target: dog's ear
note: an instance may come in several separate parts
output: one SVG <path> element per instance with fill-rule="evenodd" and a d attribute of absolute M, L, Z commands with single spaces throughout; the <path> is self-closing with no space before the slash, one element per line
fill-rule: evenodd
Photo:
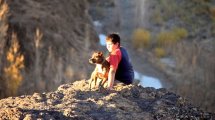
<path fill-rule="evenodd" d="M 103 56 L 103 54 L 100 50 L 98 53 L 99 56 Z"/>

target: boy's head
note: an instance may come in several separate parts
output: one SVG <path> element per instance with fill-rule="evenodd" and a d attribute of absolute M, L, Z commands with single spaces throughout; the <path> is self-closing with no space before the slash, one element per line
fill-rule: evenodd
<path fill-rule="evenodd" d="M 106 46 L 109 52 L 113 52 L 114 51 L 118 48 L 120 47 L 120 38 L 118 34 L 112 33 L 114 34 L 109 34 L 106 38 Z"/>
<path fill-rule="evenodd" d="M 120 36 L 118 34 L 114 33 L 107 35 L 106 39 L 106 43 L 108 41 L 110 41 L 114 44 L 118 43 L 120 46 Z"/>

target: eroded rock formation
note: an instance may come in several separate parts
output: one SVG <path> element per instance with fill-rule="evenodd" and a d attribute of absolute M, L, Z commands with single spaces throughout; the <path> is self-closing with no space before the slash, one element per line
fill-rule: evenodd
<path fill-rule="evenodd" d="M 113 91 L 108 92 L 104 90 L 98 91 L 97 90 L 89 91 L 86 79 L 69 84 L 60 85 L 57 90 L 52 92 L 44 93 L 35 93 L 32 95 L 24 95 L 17 97 L 11 97 L 4 99 L 0 100 L 0 119 L 23 119 L 28 120 L 41 118 L 44 119 L 90 119 L 109 120 L 124 119 L 128 120 L 133 119 L 133 120 L 148 119 L 163 119 L 167 120 L 178 119 L 214 119 L 215 115 L 211 113 L 205 112 L 196 107 L 192 106 L 187 100 L 175 94 L 164 89 L 144 88 L 142 86 L 136 85 L 123 86 L 121 83 L 116 84 Z"/>

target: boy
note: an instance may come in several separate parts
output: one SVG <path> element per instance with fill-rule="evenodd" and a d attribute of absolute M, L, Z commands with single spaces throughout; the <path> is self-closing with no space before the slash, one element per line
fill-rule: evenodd
<path fill-rule="evenodd" d="M 115 79 L 121 82 L 122 82 L 127 85 L 132 83 L 134 78 L 134 73 L 133 68 L 132 66 L 127 52 L 126 49 L 121 46 L 120 45 L 120 36 L 117 34 L 109 34 L 106 38 L 106 46 L 109 52 L 109 56 L 106 58 L 107 60 L 110 64 L 110 69 L 108 74 L 107 89 L 112 91 L 114 82 Z"/>

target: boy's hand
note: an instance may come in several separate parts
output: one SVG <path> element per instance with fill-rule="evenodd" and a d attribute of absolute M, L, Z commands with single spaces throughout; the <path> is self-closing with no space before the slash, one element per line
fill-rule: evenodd
<path fill-rule="evenodd" d="M 107 90 L 111 90 L 110 91 L 114 89 L 111 87 L 107 87 Z"/>

